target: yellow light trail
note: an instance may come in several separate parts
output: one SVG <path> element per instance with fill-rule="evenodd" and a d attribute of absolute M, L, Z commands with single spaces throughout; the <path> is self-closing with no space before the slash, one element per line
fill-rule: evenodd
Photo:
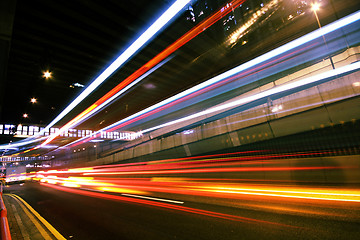
<path fill-rule="evenodd" d="M 255 195 L 261 196 L 282 197 L 288 198 L 311 199 L 320 200 L 339 201 L 356 202 L 360 202 L 360 190 L 347 190 L 327 189 L 323 189 L 303 188 L 305 189 L 297 188 L 268 188 L 240 187 L 230 187 L 208 186 L 202 186 L 196 187 L 195 185 L 195 189 L 199 191 L 213 192 L 234 194 Z M 194 188 L 194 186 L 191 187 Z"/>

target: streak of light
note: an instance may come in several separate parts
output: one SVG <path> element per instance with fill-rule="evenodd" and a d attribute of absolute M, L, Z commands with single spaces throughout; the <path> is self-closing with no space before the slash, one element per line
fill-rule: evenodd
<path fill-rule="evenodd" d="M 303 156 L 321 154 L 321 152 L 302 152 L 300 153 L 274 154 L 236 157 L 231 154 L 218 154 L 185 158 L 161 160 L 155 164 L 150 164 L 146 162 L 132 163 L 63 170 L 38 171 L 35 175 L 34 180 L 59 186 L 60 185 L 76 188 L 84 188 L 88 190 L 141 195 L 153 195 L 153 193 L 174 194 L 189 196 L 210 197 L 214 199 L 228 199 L 262 201 L 293 201 L 297 199 L 303 203 L 313 201 L 317 204 L 325 205 L 331 202 L 339 205 L 339 202 L 360 203 L 360 190 L 347 188 L 296 186 L 297 181 L 292 181 L 290 176 L 287 185 L 276 185 L 268 183 L 283 183 L 287 181 L 279 181 L 268 179 L 207 178 L 205 174 L 220 173 L 235 173 L 242 172 L 248 174 L 251 178 L 258 175 L 251 173 L 284 172 L 303 171 L 322 174 L 322 170 L 353 169 L 358 169 L 358 166 L 325 166 L 319 161 L 313 160 L 310 166 L 289 166 L 288 159 Z M 191 178 L 191 173 L 200 174 L 197 178 Z M 211 160 L 210 156 L 217 157 Z M 242 183 L 245 181 L 254 183 Z"/>
<path fill-rule="evenodd" d="M 38 139 L 27 139 L 26 141 L 24 140 L 16 142 L 11 144 L 12 147 L 20 147 L 25 145 L 30 144 L 37 142 L 39 142 L 47 138 L 47 136 L 43 137 L 42 137 Z M 9 149 L 8 145 L 0 145 L 0 149 Z"/>
<path fill-rule="evenodd" d="M 81 186 L 81 185 L 73 183 L 66 182 L 62 184 L 62 185 L 66 187 L 76 188 L 80 188 Z"/>
<path fill-rule="evenodd" d="M 352 166 L 342 167 L 328 167 L 324 166 L 318 167 L 313 166 L 311 167 L 264 167 L 267 165 L 282 164 L 283 158 L 296 157 L 320 155 L 324 153 L 318 152 L 310 152 L 308 153 L 301 153 L 283 154 L 260 156 L 251 156 L 233 157 L 232 154 L 226 154 L 227 157 L 221 158 L 210 159 L 209 156 L 220 156 L 216 154 L 204 156 L 200 159 L 197 159 L 201 156 L 196 157 L 162 160 L 156 164 L 152 164 L 147 162 L 131 163 L 113 165 L 97 166 L 90 168 L 81 168 L 65 170 L 50 170 L 46 172 L 42 171 L 37 173 L 37 178 L 45 178 L 44 175 L 53 174 L 79 174 L 87 176 L 98 175 L 133 175 L 158 174 L 185 173 L 220 172 L 243 171 L 276 171 L 299 170 L 310 170 L 333 169 L 349 168 Z M 79 184 L 91 186 L 107 186 L 110 184 L 100 183 L 92 177 L 76 177 L 70 176 L 67 178 L 62 179 L 62 181 L 71 181 Z M 242 167 L 246 165 L 255 165 L 255 167 Z M 243 166 L 241 167 L 229 168 L 229 166 Z M 49 178 L 54 175 L 50 175 L 46 177 Z M 262 167 L 258 167 L 260 164 Z"/>
<path fill-rule="evenodd" d="M 180 204 L 184 204 L 184 202 L 180 201 L 172 200 L 168 199 L 164 199 L 151 197 L 136 195 L 130 194 L 122 194 L 120 195 L 133 197 L 147 199 L 151 200 L 160 201 L 173 203 Z"/>
<path fill-rule="evenodd" d="M 228 13 L 231 12 L 232 8 L 228 8 L 224 11 L 220 10 L 212 15 L 208 18 L 203 21 L 181 37 L 168 47 L 144 65 L 124 80 L 98 100 L 92 105 L 79 115 L 68 123 L 56 133 L 49 137 L 42 145 L 46 145 L 59 135 L 61 132 L 65 131 L 76 124 L 79 124 L 81 119 L 85 120 L 84 118 L 85 116 L 90 117 L 89 113 L 93 114 L 98 111 L 107 104 L 114 99 L 144 78 L 144 75 L 140 80 L 139 78 L 150 69 L 154 67 L 163 60 L 182 46 L 198 35 L 204 31 Z M 232 3 L 232 7 L 235 8 L 246 0 L 233 0 Z M 157 68 L 164 64 L 165 62 L 160 64 Z"/>
<path fill-rule="evenodd" d="M 152 73 L 158 69 L 166 63 L 172 59 L 171 55 L 170 57 L 159 63 L 159 64 L 152 68 L 147 72 L 127 85 L 110 97 L 111 96 L 107 96 L 106 100 L 101 98 L 101 100 L 97 101 L 97 105 L 98 103 L 100 105 L 95 108 L 97 109 L 92 110 L 91 113 L 86 115 L 86 118 L 78 119 L 80 120 L 75 123 L 78 124 L 85 120 L 109 104 L 118 97 L 122 94 L 141 81 Z"/>
<path fill-rule="evenodd" d="M 222 167 L 218 168 L 196 169 L 172 170 L 158 170 L 136 171 L 126 171 L 120 172 L 121 171 L 110 172 L 112 171 L 106 172 L 84 173 L 82 174 L 84 175 L 130 175 L 165 174 L 179 174 L 202 173 L 216 173 L 239 172 L 265 172 L 298 171 L 312 170 L 341 169 L 348 168 L 346 167 L 332 167 L 320 166 L 318 167 L 266 167 L 262 168 L 254 167 L 236 167 L 228 168 Z"/>
<path fill-rule="evenodd" d="M 80 189 L 89 191 L 102 192 L 102 193 L 105 191 L 97 190 L 98 189 L 85 188 L 81 187 Z"/>
<path fill-rule="evenodd" d="M 114 72 L 121 66 L 141 48 L 157 33 L 173 18 L 188 4 L 190 0 L 178 0 L 170 6 L 145 32 L 135 41 L 109 66 L 71 103 L 49 124 L 37 135 L 41 135 L 47 131 L 67 114 L 76 106 L 83 100 L 101 84 Z M 34 138 L 34 136 L 30 138 Z"/>
<path fill-rule="evenodd" d="M 201 156 L 196 156 L 183 158 L 173 159 L 159 160 L 148 162 L 146 163 L 149 164 L 156 164 L 174 162 L 181 162 L 191 160 L 208 158 L 221 157 L 228 157 L 232 155 L 236 155 L 260 153 L 263 152 L 267 152 L 264 150 L 256 150 L 252 151 L 249 151 L 237 152 L 222 154 L 216 154 Z"/>
<path fill-rule="evenodd" d="M 190 213 L 195 214 L 218 218 L 234 221 L 252 223 L 257 224 L 261 223 L 263 224 L 267 224 L 275 226 L 284 226 L 294 228 L 299 228 L 294 226 L 256 219 L 239 216 L 221 213 L 199 209 L 198 209 L 166 203 L 151 201 L 143 199 L 132 198 L 114 195 L 105 194 L 96 192 L 85 191 L 77 189 L 66 188 L 54 185 L 42 183 L 42 185 L 62 191 L 83 195 L 98 198 L 107 199 L 111 200 L 135 203 L 143 205 L 147 205 L 157 207 L 176 210 Z"/>
<path fill-rule="evenodd" d="M 244 165 L 259 164 L 266 165 L 272 164 L 281 163 L 281 160 L 274 161 L 277 159 L 287 157 L 301 157 L 311 155 L 320 155 L 323 153 L 310 152 L 312 153 L 305 153 L 283 154 L 277 155 L 255 156 L 231 157 L 222 158 L 214 159 L 208 159 L 207 156 L 203 156 L 203 159 L 180 158 L 177 161 L 173 159 L 170 161 L 154 164 L 146 162 L 131 163 L 112 165 L 94 167 L 92 170 L 84 171 L 78 171 L 84 174 L 92 175 L 90 174 L 94 173 L 119 172 L 123 172 L 137 170 L 142 170 L 140 171 L 149 170 L 153 171 L 156 170 L 168 170 L 173 169 L 178 170 L 182 168 L 189 168 L 220 167 L 230 166 L 237 165 Z"/>
<path fill-rule="evenodd" d="M 211 192 L 227 193 L 234 194 L 238 194 L 257 195 L 261 196 L 282 197 L 289 198 L 312 199 L 318 200 L 337 201 L 360 202 L 360 191 L 356 190 L 339 190 L 333 189 L 329 190 L 325 189 L 313 189 L 309 188 L 305 191 L 307 189 L 288 188 L 288 190 L 284 190 L 281 188 L 271 187 L 273 188 L 266 188 L 262 187 L 256 188 L 253 186 L 249 188 L 225 187 L 201 187 L 202 191 L 207 191 L 207 189 Z"/>
<path fill-rule="evenodd" d="M 121 127 L 128 122 L 132 121 L 138 117 L 151 111 L 174 101 L 218 82 L 224 79 L 228 78 L 241 72 L 280 55 L 318 38 L 324 35 L 339 29 L 345 26 L 360 20 L 360 11 L 357 12 L 332 23 L 325 26 L 288 43 L 282 46 L 234 68 L 219 75 L 204 82 L 178 94 L 152 106 L 132 115 L 113 124 L 98 131 L 98 133 L 105 131 L 111 131 Z M 205 111 L 192 115 L 189 117 L 178 120 L 159 126 L 142 131 L 142 133 L 148 132 L 156 129 L 200 116 L 206 112 Z M 331 74 L 335 75 L 341 73 L 338 69 L 326 73 L 317 75 L 320 77 L 331 77 Z M 354 64 L 348 66 L 342 67 L 341 70 L 350 71 Z M 243 102 L 250 101 L 251 97 L 246 99 L 242 99 Z M 217 111 L 221 109 L 213 108 L 209 112 Z M 83 141 L 86 137 L 73 142 L 78 142 Z M 317 81 L 313 78 L 308 78 L 308 80 Z M 282 88 L 277 88 L 277 90 L 286 90 Z M 236 105 L 241 103 L 237 102 L 232 104 Z M 230 107 L 231 105 L 223 106 L 221 107 Z M 258 93 L 257 97 L 262 97 Z M 270 92 L 266 94 L 275 94 Z M 356 65 L 355 69 L 359 67 Z M 305 84 L 307 83 L 303 82 L 301 83 Z M 287 85 L 289 88 L 291 85 Z M 261 94 L 265 96 L 263 92 Z"/>
<path fill-rule="evenodd" d="M 69 172 L 79 172 L 90 171 L 94 169 L 91 167 L 87 168 L 80 168 L 68 169 Z"/>
<path fill-rule="evenodd" d="M 127 188 L 115 187 L 99 187 L 95 189 L 101 191 L 106 192 L 122 193 L 123 195 L 123 193 L 134 194 L 147 194 L 147 192 L 136 190 L 131 189 Z"/>
<path fill-rule="evenodd" d="M 73 126 L 73 124 L 80 120 L 83 117 L 88 113 L 90 112 L 98 106 L 95 104 L 94 104 L 81 113 L 76 117 L 59 129 L 59 131 L 58 131 L 47 138 L 40 146 L 43 147 L 54 139 L 58 136 L 63 132 L 67 130 Z"/>
<path fill-rule="evenodd" d="M 260 99 L 282 92 L 286 91 L 316 82 L 332 77 L 356 70 L 360 68 L 360 61 L 355 63 L 338 68 L 307 78 L 294 82 L 278 86 L 266 91 L 247 97 L 242 98 L 229 103 L 224 104 L 193 114 L 189 116 L 178 119 L 150 128 L 140 131 L 142 134 L 153 131 L 157 129 L 176 124 L 206 115 L 235 107 Z"/>

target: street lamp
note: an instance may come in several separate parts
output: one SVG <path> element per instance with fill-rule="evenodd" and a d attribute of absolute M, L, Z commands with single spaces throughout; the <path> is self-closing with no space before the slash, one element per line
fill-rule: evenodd
<path fill-rule="evenodd" d="M 31 98 L 30 102 L 31 100 L 31 104 L 32 102 L 33 104 L 37 102 L 37 99 L 35 98 Z"/>
<path fill-rule="evenodd" d="M 312 9 L 315 13 L 316 15 L 316 10 L 317 12 L 320 8 L 320 4 L 316 2 L 317 3 L 313 3 L 312 5 Z"/>
<path fill-rule="evenodd" d="M 320 4 L 316 2 L 314 3 L 312 3 L 311 8 L 315 15 L 319 28 L 320 29 L 322 28 L 319 18 L 317 14 L 317 11 L 320 10 Z M 322 33 L 322 37 L 328 52 L 329 52 L 329 49 L 324 35 Z M 329 58 L 333 69 L 335 69 L 335 67 L 331 56 L 329 54 Z"/>
<path fill-rule="evenodd" d="M 51 72 L 47 70 L 48 71 L 45 71 L 43 76 L 47 79 L 51 77 Z"/>

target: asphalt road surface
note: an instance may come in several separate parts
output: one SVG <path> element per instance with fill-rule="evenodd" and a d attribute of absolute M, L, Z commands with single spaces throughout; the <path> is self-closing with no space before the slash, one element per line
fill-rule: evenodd
<path fill-rule="evenodd" d="M 360 219 L 349 218 L 344 214 L 338 214 L 336 218 L 332 217 L 331 207 L 326 210 L 330 213 L 326 216 L 317 214 L 310 211 L 303 215 L 282 212 L 253 210 L 249 208 L 233 207 L 208 203 L 184 202 L 178 209 L 179 203 L 164 203 L 166 207 L 148 204 L 147 202 L 157 202 L 153 200 L 143 200 L 146 202 L 132 202 L 117 200 L 112 200 L 66 192 L 36 183 L 27 182 L 21 185 L 12 185 L 6 188 L 5 193 L 13 193 L 19 195 L 26 201 L 60 232 L 66 239 L 192 239 L 357 239 L 360 235 Z M 359 205 L 347 205 L 347 211 L 359 211 Z M 334 213 L 339 211 L 339 207 L 333 209 Z M 283 204 L 277 208 L 287 208 Z M 175 206 L 173 210 L 170 206 Z"/>

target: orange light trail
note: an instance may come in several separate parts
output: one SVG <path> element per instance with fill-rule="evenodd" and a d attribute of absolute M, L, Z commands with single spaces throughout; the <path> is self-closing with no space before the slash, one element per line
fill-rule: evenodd
<path fill-rule="evenodd" d="M 81 119 L 83 117 L 94 109 L 99 105 L 96 104 L 91 105 L 91 106 L 81 113 L 76 117 L 63 126 L 57 133 L 53 134 L 46 139 L 41 145 L 41 146 L 45 146 L 46 145 L 56 138 L 58 136 L 64 131 L 65 131 L 69 128 L 75 123 Z"/>
<path fill-rule="evenodd" d="M 296 186 L 290 177 L 286 186 L 277 186 L 273 183 L 284 184 L 284 181 L 262 178 L 252 179 L 258 173 L 282 173 L 298 171 L 322 174 L 323 170 L 330 171 L 348 169 L 357 169 L 357 166 L 324 166 L 319 162 L 320 166 L 316 166 L 316 157 L 311 166 L 288 166 L 288 160 L 283 158 L 284 156 L 291 157 L 301 156 L 314 153 L 294 153 L 263 156 L 251 156 L 235 157 L 231 153 L 220 158 L 207 158 L 211 156 L 221 156 L 215 155 L 196 157 L 162 160 L 154 164 L 144 162 L 90 167 L 92 168 L 79 168 L 64 170 L 51 170 L 46 172 L 42 171 L 37 173 L 35 178 L 40 181 L 60 185 L 91 189 L 106 192 L 150 195 L 154 193 L 179 194 L 186 196 L 203 196 L 228 199 L 243 199 L 264 197 L 278 200 L 285 199 L 295 199 L 340 202 L 360 203 L 360 189 L 340 189 L 332 187 L 302 187 Z M 233 172 L 237 176 L 243 176 L 238 174 L 247 174 L 251 179 L 206 178 L 208 176 L 219 176 L 214 174 L 219 174 L 230 177 Z M 191 174 L 198 174 L 196 179 Z M 253 181 L 253 184 L 243 182 Z"/>
<path fill-rule="evenodd" d="M 99 106 L 111 97 L 152 68 L 157 64 L 163 60 L 182 46 L 198 35 L 204 31 L 224 16 L 231 12 L 235 8 L 247 0 L 235 0 L 230 3 L 232 7 L 223 8 L 213 14 L 208 18 L 204 20 L 173 43 L 160 53 L 144 65 L 137 70 L 124 80 L 98 100 L 92 105 L 77 116 L 60 129 L 60 132 L 67 127 L 71 127 L 71 126 L 85 117 L 98 106 Z M 40 145 L 43 146 L 49 143 L 57 137 L 59 133 L 55 133 L 49 137 Z"/>
<path fill-rule="evenodd" d="M 42 185 L 63 191 L 82 195 L 99 198 L 112 200 L 119 201 L 135 203 L 145 205 L 164 208 L 176 210 L 190 213 L 195 214 L 218 218 L 234 221 L 244 222 L 258 224 L 260 223 L 273 225 L 276 226 L 282 226 L 294 228 L 299 228 L 294 226 L 283 224 L 267 221 L 239 216 L 227 214 L 205 210 L 192 208 L 188 207 L 171 204 L 161 202 L 157 202 L 149 200 L 113 195 L 106 194 L 95 192 L 86 191 L 78 189 L 68 188 L 42 183 Z"/>

